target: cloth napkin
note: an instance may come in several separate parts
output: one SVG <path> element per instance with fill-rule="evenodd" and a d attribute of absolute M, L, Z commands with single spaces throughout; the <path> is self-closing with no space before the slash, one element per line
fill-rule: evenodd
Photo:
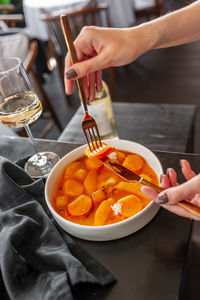
<path fill-rule="evenodd" d="M 23 169 L 0 156 L 0 272 L 1 270 L 0 283 L 1 299 L 13 299 L 17 300 L 38 299 L 55 299 L 77 300 L 102 299 L 103 295 L 108 292 L 115 280 L 113 276 L 99 263 L 74 242 L 72 238 L 59 227 L 53 219 L 46 205 L 44 197 L 44 183 L 42 179 L 35 181 L 25 173 Z"/>

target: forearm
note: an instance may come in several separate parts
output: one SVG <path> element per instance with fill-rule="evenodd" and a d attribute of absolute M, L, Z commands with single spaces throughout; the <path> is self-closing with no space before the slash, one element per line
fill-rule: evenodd
<path fill-rule="evenodd" d="M 146 42 L 145 49 L 141 52 L 145 52 L 151 49 L 169 47 L 200 40 L 200 1 L 196 1 L 196 2 L 184 8 L 168 14 L 152 21 L 141 25 L 137 27 L 141 33 L 146 36 Z"/>

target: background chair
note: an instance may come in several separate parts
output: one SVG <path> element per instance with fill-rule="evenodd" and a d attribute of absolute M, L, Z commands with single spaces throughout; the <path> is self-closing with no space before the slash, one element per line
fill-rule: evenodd
<path fill-rule="evenodd" d="M 46 13 L 41 16 L 41 18 L 46 24 L 48 29 L 49 37 L 49 49 L 52 56 L 56 58 L 59 73 L 63 82 L 63 75 L 64 59 L 67 53 L 67 49 L 64 38 L 60 23 L 60 15 L 65 14 L 68 16 L 72 31 L 73 39 L 75 39 L 80 32 L 83 27 L 86 26 L 92 25 L 108 27 L 110 26 L 109 9 L 108 5 L 105 3 L 100 3 L 96 4 L 91 0 L 91 5 L 87 4 L 87 6 L 79 10 L 71 11 L 66 11 L 60 10 L 53 13 Z M 114 97 L 114 69 L 109 67 L 108 72 L 108 77 L 110 92 L 112 97 Z"/>
<path fill-rule="evenodd" d="M 163 12 L 164 8 L 164 4 L 163 0 L 134 0 L 134 8 L 136 19 L 142 19 L 149 20 L 153 18 L 161 16 Z"/>

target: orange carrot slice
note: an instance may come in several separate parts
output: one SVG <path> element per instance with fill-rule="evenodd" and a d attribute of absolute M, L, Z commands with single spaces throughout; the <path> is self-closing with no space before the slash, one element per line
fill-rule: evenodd
<path fill-rule="evenodd" d="M 78 169 L 74 174 L 74 178 L 82 182 L 83 182 L 86 177 L 87 173 L 87 171 L 86 170 L 81 168 L 82 169 Z"/>
<path fill-rule="evenodd" d="M 73 177 L 74 173 L 79 169 L 83 166 L 82 165 L 80 161 L 76 161 L 78 162 L 74 162 L 68 165 L 65 170 L 64 173 L 64 179 L 66 180 L 72 177 Z"/>
<path fill-rule="evenodd" d="M 79 182 L 73 179 L 70 179 L 66 181 L 65 182 L 63 186 L 64 193 L 70 195 L 74 196 L 78 196 L 82 194 L 84 189 L 83 184 L 82 184 Z"/>
<path fill-rule="evenodd" d="M 121 181 L 121 182 L 118 183 L 117 188 L 118 189 L 125 192 L 133 194 L 137 192 L 138 190 L 138 186 L 137 182 L 132 183 L 126 182 Z M 139 186 L 141 189 L 141 184 Z"/>
<path fill-rule="evenodd" d="M 140 156 L 136 154 L 132 154 L 134 155 L 128 155 L 125 159 L 123 163 L 123 167 L 124 165 L 127 169 L 128 168 L 133 171 L 138 171 L 143 167 L 144 163 L 144 159 Z"/>
<path fill-rule="evenodd" d="M 86 195 L 81 195 L 72 202 L 69 204 L 67 208 L 70 215 L 76 217 L 85 217 L 90 211 L 92 207 L 92 201 L 90 197 Z"/>
<path fill-rule="evenodd" d="M 124 160 L 125 156 L 125 154 L 119 151 L 115 151 L 117 157 L 117 161 L 120 163 Z"/>
<path fill-rule="evenodd" d="M 148 175 L 144 174 L 140 174 L 141 177 L 150 182 L 152 182 L 151 176 L 150 178 Z"/>
<path fill-rule="evenodd" d="M 89 171 L 85 179 L 84 184 L 85 190 L 87 194 L 90 194 L 94 192 L 95 190 L 96 192 L 97 186 L 97 174 L 95 170 L 90 170 L 92 171 Z"/>
<path fill-rule="evenodd" d="M 91 196 L 93 203 L 94 206 L 99 203 L 106 199 L 106 197 L 105 193 L 101 190 L 99 190 L 95 191 L 95 192 L 91 194 Z"/>
<path fill-rule="evenodd" d="M 103 163 L 97 159 L 86 158 L 84 161 L 84 163 L 86 167 L 89 171 L 92 170 L 99 170 L 103 165 Z"/>
<path fill-rule="evenodd" d="M 142 208 L 142 203 L 140 199 L 136 196 L 134 195 L 130 195 L 123 198 L 122 198 L 116 202 L 116 203 L 121 205 L 121 209 L 120 214 L 125 217 L 130 217 L 138 213 Z"/>
<path fill-rule="evenodd" d="M 115 151 L 113 150 L 115 149 L 110 146 L 104 143 L 102 143 L 102 147 L 98 147 L 98 150 L 96 150 L 91 152 L 88 146 L 86 150 L 85 151 L 85 155 L 90 158 L 96 158 L 100 159 L 108 155 L 112 152 Z"/>
<path fill-rule="evenodd" d="M 105 225 L 106 222 L 110 215 L 111 215 L 112 211 L 111 205 L 109 201 L 105 200 L 99 205 L 99 206 L 96 211 L 94 221 L 94 225 L 97 226 Z"/>
<path fill-rule="evenodd" d="M 58 210 L 59 209 L 67 207 L 68 203 L 68 199 L 67 195 L 61 195 L 63 196 L 59 196 L 55 198 L 55 206 Z"/>

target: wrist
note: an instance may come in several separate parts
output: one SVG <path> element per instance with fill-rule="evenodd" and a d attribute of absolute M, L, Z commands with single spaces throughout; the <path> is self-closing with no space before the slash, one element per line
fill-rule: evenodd
<path fill-rule="evenodd" d="M 161 39 L 160 34 L 161 31 L 157 25 L 151 22 L 149 22 L 138 26 L 131 28 L 129 33 L 130 35 L 129 40 L 131 41 L 131 45 L 130 47 L 135 50 L 134 57 L 132 58 L 136 59 L 137 58 L 144 53 L 152 49 L 156 48 L 159 43 L 160 39 Z"/>

